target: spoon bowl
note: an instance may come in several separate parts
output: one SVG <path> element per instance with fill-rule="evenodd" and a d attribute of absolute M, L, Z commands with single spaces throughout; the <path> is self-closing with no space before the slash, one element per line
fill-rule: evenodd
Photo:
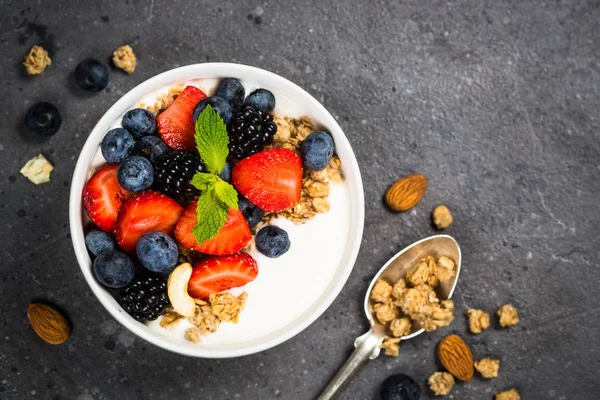
<path fill-rule="evenodd" d="M 447 256 L 455 262 L 456 272 L 452 279 L 444 282 L 440 282 L 435 289 L 437 296 L 440 300 L 450 299 L 456 287 L 461 267 L 461 253 L 459 245 L 450 235 L 435 235 L 416 242 L 397 253 L 380 269 L 371 282 L 366 293 L 364 304 L 364 310 L 370 325 L 369 331 L 356 339 L 354 343 L 355 349 L 349 358 L 319 396 L 318 400 L 327 400 L 335 398 L 340 393 L 344 386 L 367 360 L 376 358 L 380 352 L 380 346 L 387 335 L 385 326 L 374 318 L 373 301 L 370 297 L 373 288 L 378 279 L 383 279 L 389 283 L 397 281 L 404 278 L 411 267 L 424 257 L 431 256 L 437 260 L 442 256 Z M 424 332 L 423 328 L 415 322 L 409 334 L 401 338 L 402 341 L 413 338 Z"/>
<path fill-rule="evenodd" d="M 439 283 L 435 290 L 438 298 L 442 300 L 450 299 L 455 289 L 459 277 L 461 262 L 461 252 L 457 242 L 451 236 L 445 235 L 436 235 L 421 240 L 414 243 L 396 254 L 380 269 L 371 282 L 365 296 L 364 307 L 365 313 L 373 331 L 378 334 L 385 336 L 386 327 L 374 318 L 374 314 L 373 307 L 375 303 L 370 297 L 371 292 L 376 282 L 380 279 L 390 282 L 396 282 L 405 277 L 409 269 L 420 260 L 428 256 L 433 256 L 436 260 L 442 256 L 446 256 L 450 258 L 455 262 L 456 268 L 456 273 L 453 278 L 447 281 Z M 425 331 L 417 324 L 413 322 L 413 327 L 408 335 L 401 337 L 402 340 L 410 339 L 420 334 Z"/>

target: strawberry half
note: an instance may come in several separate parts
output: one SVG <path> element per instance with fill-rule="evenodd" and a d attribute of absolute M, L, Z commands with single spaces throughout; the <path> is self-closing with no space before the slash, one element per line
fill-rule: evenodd
<path fill-rule="evenodd" d="M 140 193 L 123 204 L 117 218 L 116 237 L 118 243 L 123 250 L 128 251 L 134 251 L 138 241 L 141 236 L 152 231 L 159 231 L 172 236 L 177 222 L 184 209 L 177 202 L 163 194 L 149 190 Z"/>
<path fill-rule="evenodd" d="M 207 97 L 203 91 L 193 86 L 187 86 L 169 107 L 157 117 L 158 128 L 163 141 L 170 147 L 176 150 L 183 150 L 194 151 L 196 148 L 194 136 L 195 132 L 195 124 L 193 120 L 193 112 L 195 107 L 199 101 Z"/>
<path fill-rule="evenodd" d="M 197 200 L 190 204 L 177 223 L 175 231 L 175 237 L 180 244 L 188 249 L 211 255 L 226 255 L 236 253 L 242 249 L 251 239 L 252 235 L 248 225 L 243 215 L 240 210 L 230 207 L 226 222 L 219 232 L 211 239 L 200 244 L 197 242 L 192 230 L 197 223 L 197 211 L 196 213 Z"/>
<path fill-rule="evenodd" d="M 83 191 L 83 199 L 84 207 L 90 219 L 101 229 L 108 232 L 113 232 L 116 227 L 117 216 L 124 201 L 130 198 L 133 194 L 120 186 L 117 177 L 117 173 L 118 165 L 109 165 L 95 172 L 85 185 Z"/>
<path fill-rule="evenodd" d="M 277 212 L 290 208 L 300 201 L 303 173 L 301 157 L 289 149 L 279 148 L 262 151 L 242 160 L 232 170 L 232 183 L 241 194 L 264 211 Z"/>
<path fill-rule="evenodd" d="M 188 285 L 188 293 L 191 297 L 203 299 L 207 299 L 212 294 L 242 286 L 254 280 L 258 273 L 258 269 L 256 261 L 248 254 L 242 252 L 237 254 L 222 256 L 213 256 L 195 265 L 190 279 Z"/>

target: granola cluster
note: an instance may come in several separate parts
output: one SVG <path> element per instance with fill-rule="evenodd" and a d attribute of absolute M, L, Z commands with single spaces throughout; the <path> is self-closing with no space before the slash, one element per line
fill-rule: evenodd
<path fill-rule="evenodd" d="M 481 310 L 477 309 L 467 309 L 466 314 L 469 318 L 469 328 L 472 334 L 478 334 L 482 332 L 490 326 L 490 318 L 489 314 Z"/>
<path fill-rule="evenodd" d="M 442 281 L 446 281 L 452 278 L 456 272 L 455 264 L 450 258 L 443 256 L 436 262 L 433 257 L 429 256 L 422 259 L 409 269 L 405 278 L 399 280 L 392 285 L 381 278 L 376 282 L 369 296 L 374 303 L 373 308 L 375 316 L 380 323 L 386 326 L 391 337 L 386 338 L 381 346 L 385 351 L 386 355 L 395 356 L 399 355 L 399 346 L 400 338 L 410 333 L 413 323 L 416 323 L 428 331 L 432 331 L 444 326 L 448 326 L 453 319 L 454 303 L 450 300 L 439 300 L 434 288 Z"/>
<path fill-rule="evenodd" d="M 44 183 L 50 182 L 50 174 L 53 169 L 52 165 L 41 153 L 39 155 L 31 159 L 24 165 L 20 171 L 21 174 L 27 178 L 33 183 L 37 185 Z"/>
<path fill-rule="evenodd" d="M 507 391 L 497 392 L 495 395 L 495 400 L 520 400 L 521 398 L 517 390 L 513 388 Z"/>
<path fill-rule="evenodd" d="M 137 59 L 134 53 L 132 48 L 128 45 L 124 45 L 117 48 L 113 53 L 112 60 L 115 66 L 123 70 L 129 74 L 133 73 L 136 67 Z"/>
<path fill-rule="evenodd" d="M 502 327 L 506 327 L 511 326 L 518 324 L 520 320 L 517 311 L 515 307 L 509 304 L 504 304 L 506 305 L 501 306 L 497 313 L 499 318 L 499 322 Z"/>
<path fill-rule="evenodd" d="M 474 362 L 474 366 L 477 371 L 481 374 L 483 378 L 489 379 L 498 377 L 498 374 L 500 365 L 500 361 L 488 357 Z"/>
<path fill-rule="evenodd" d="M 452 374 L 445 372 L 436 372 L 429 377 L 428 382 L 430 388 L 436 396 L 447 395 L 451 390 L 455 384 L 455 380 Z"/>
<path fill-rule="evenodd" d="M 34 45 L 26 57 L 25 62 L 22 64 L 25 66 L 26 70 L 29 75 L 35 75 L 40 74 L 44 71 L 46 67 L 51 65 L 51 60 L 46 50 L 40 46 Z"/>
<path fill-rule="evenodd" d="M 219 327 L 222 322 L 231 322 L 235 323 L 238 321 L 239 313 L 243 310 L 247 296 L 245 292 L 238 296 L 235 296 L 228 292 L 212 293 L 208 302 L 200 299 L 195 299 L 196 304 L 193 316 L 187 319 L 193 325 L 186 330 L 184 338 L 195 343 L 200 342 L 202 337 L 215 332 Z M 185 318 L 173 311 L 167 311 L 159 323 L 163 328 L 167 328 Z"/>
<path fill-rule="evenodd" d="M 183 90 L 185 86 L 183 84 L 179 84 L 170 88 L 167 93 L 161 94 L 153 105 L 140 104 L 140 108 L 145 108 L 152 113 L 156 115 L 163 111 L 171 105 L 178 96 Z"/>

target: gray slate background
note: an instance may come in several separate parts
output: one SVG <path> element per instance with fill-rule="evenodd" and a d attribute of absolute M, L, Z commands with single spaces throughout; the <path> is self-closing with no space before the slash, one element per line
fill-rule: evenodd
<path fill-rule="evenodd" d="M 428 376 L 439 369 L 434 356 L 437 341 L 453 331 L 468 338 L 476 358 L 491 355 L 501 360 L 500 378 L 455 385 L 449 399 L 492 399 L 496 390 L 518 387 L 524 399 L 595 399 L 600 392 L 599 315 L 594 295 L 598 283 L 600 166 L 600 1 L 376 1 L 323 2 L 314 0 L 219 3 L 204 1 L 1 1 L 0 6 L 0 90 L 2 101 L 0 132 L 1 297 L 2 333 L 0 340 L 0 398 L 64 399 L 313 399 L 350 352 L 352 340 L 368 328 L 359 306 L 372 275 L 395 252 L 432 232 L 429 213 L 436 204 L 445 203 L 453 210 L 456 222 L 449 231 L 463 248 L 464 268 L 456 296 L 457 316 L 451 327 L 404 343 L 399 359 L 381 357 L 367 364 L 342 397 L 346 399 L 376 399 L 380 382 L 391 373 L 408 372 L 423 386 L 423 399 L 434 397 L 425 384 Z M 207 61 L 241 62 L 274 71 L 306 88 L 336 116 L 354 146 L 364 177 L 366 202 L 365 236 L 354 272 L 332 307 L 302 334 L 271 350 L 244 358 L 217 361 L 186 358 L 154 347 L 119 327 L 96 300 L 78 271 L 68 232 L 68 189 L 74 163 L 90 129 L 115 100 L 138 83 L 172 67 Z M 132 77 L 114 70 L 107 91 L 89 97 L 76 89 L 70 75 L 79 61 L 90 56 L 107 61 L 115 46 L 130 43 L 140 60 Z M 64 308 L 72 321 L 73 334 L 66 344 L 53 347 L 42 342 L 29 327 L 25 310 L 32 299 L 46 299 Z M 413 171 L 429 177 L 429 189 L 423 201 L 411 212 L 393 215 L 382 206 L 382 194 L 395 179 Z M 468 336 L 463 312 L 470 306 L 493 312 L 507 301 L 518 306 L 523 323 L 506 331 L 495 325 L 480 336 Z M 22 128 L 27 107 L 42 100 L 55 103 L 65 119 L 59 134 L 47 140 L 38 141 Z M 41 151 L 56 165 L 50 183 L 36 187 L 17 173 L 23 164 Z M 49 49 L 54 63 L 42 76 L 26 77 L 20 63 L 31 46 L 40 43 Z"/>

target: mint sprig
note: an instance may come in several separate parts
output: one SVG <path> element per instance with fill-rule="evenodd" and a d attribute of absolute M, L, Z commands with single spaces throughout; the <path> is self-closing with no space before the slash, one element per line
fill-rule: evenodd
<path fill-rule="evenodd" d="M 196 145 L 201 157 L 209 172 L 213 174 L 219 174 L 225 166 L 228 150 L 229 138 L 227 132 L 226 126 L 221 117 L 209 103 L 199 116 L 195 125 L 195 139 Z"/>
<path fill-rule="evenodd" d="M 218 233 L 226 222 L 228 211 L 228 206 L 224 202 L 220 201 L 216 195 L 214 190 L 207 190 L 201 194 L 198 200 L 197 207 L 197 212 L 198 222 L 194 227 L 192 231 L 196 239 L 199 244 L 211 239 Z"/>
<path fill-rule="evenodd" d="M 192 230 L 196 240 L 200 244 L 213 238 L 223 227 L 227 219 L 229 207 L 238 208 L 238 195 L 234 187 L 217 176 L 223 170 L 229 152 L 228 148 L 229 140 L 225 123 L 219 114 L 208 104 L 197 119 L 195 126 L 195 140 L 198 151 L 209 173 L 196 173 L 192 179 L 191 184 L 201 192 L 197 205 L 197 223 Z"/>
<path fill-rule="evenodd" d="M 231 207 L 238 209 L 238 194 L 232 185 L 225 181 L 224 181 L 217 177 L 217 181 L 215 183 L 215 193 L 219 199 L 221 201 Z"/>

